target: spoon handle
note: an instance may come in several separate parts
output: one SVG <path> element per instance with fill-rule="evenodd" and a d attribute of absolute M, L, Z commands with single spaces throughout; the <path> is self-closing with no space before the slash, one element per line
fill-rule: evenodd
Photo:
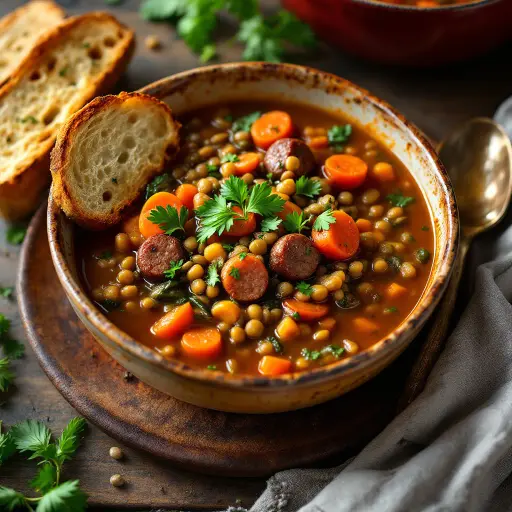
<path fill-rule="evenodd" d="M 429 375 L 443 348 L 456 300 L 457 293 L 463 270 L 465 260 L 471 241 L 468 237 L 461 236 L 458 252 L 453 266 L 452 275 L 447 287 L 446 291 L 439 304 L 433 316 L 433 320 L 428 334 L 405 385 L 405 389 L 398 403 L 398 412 L 400 412 L 408 406 L 423 390 Z"/>

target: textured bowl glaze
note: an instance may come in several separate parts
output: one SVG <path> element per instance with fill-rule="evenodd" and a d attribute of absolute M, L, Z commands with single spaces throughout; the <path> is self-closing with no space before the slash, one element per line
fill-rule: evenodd
<path fill-rule="evenodd" d="M 246 99 L 292 100 L 345 115 L 353 122 L 390 147 L 409 169 L 424 193 L 435 230 L 435 248 L 432 271 L 421 299 L 408 317 L 388 336 L 367 350 L 350 358 L 311 371 L 270 378 L 261 376 L 239 376 L 194 368 L 176 360 L 168 360 L 120 330 L 99 311 L 83 291 L 75 266 L 73 239 L 74 226 L 61 212 L 50 196 L 48 211 L 48 235 L 52 257 L 58 276 L 77 315 L 99 342 L 116 360 L 144 382 L 179 399 L 199 406 L 231 412 L 256 413 L 270 413 L 298 409 L 320 403 L 340 395 L 362 384 L 386 367 L 408 346 L 432 312 L 440 298 L 450 274 L 458 242 L 458 217 L 452 189 L 445 171 L 430 144 L 418 130 L 388 105 L 360 88 L 338 77 L 309 68 L 284 64 L 250 63 L 236 63 L 200 68 L 175 75 L 145 87 L 142 92 L 154 95 L 168 103 L 176 114 L 202 106 Z"/>
<path fill-rule="evenodd" d="M 441 6 L 436 8 L 422 8 L 379 3 L 369 0 L 283 0 L 283 5 L 313 27 L 319 37 L 355 55 L 380 62 L 417 66 L 433 66 L 470 58 L 483 53 L 512 37 L 512 2 L 508 0 L 482 0 L 474 4 Z"/>

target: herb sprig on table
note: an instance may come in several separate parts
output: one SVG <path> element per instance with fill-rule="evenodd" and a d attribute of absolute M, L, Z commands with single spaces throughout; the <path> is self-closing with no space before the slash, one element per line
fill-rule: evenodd
<path fill-rule="evenodd" d="M 272 16 L 264 16 L 260 10 L 258 0 L 146 0 L 142 3 L 140 11 L 143 18 L 152 21 L 167 21 L 176 24 L 178 34 L 192 50 L 200 56 L 201 61 L 206 62 L 216 56 L 214 36 L 220 13 L 225 12 L 236 19 L 239 24 L 239 29 L 235 38 L 246 46 L 242 55 L 245 60 L 260 60 L 279 63 L 285 55 L 285 48 L 291 46 L 308 49 L 316 47 L 316 39 L 310 27 L 286 10 L 280 10 Z"/>
<path fill-rule="evenodd" d="M 3 314 L 0 314 L 0 346 L 3 355 L 0 359 L 0 391 L 5 392 L 14 380 L 14 375 L 11 370 L 10 364 L 12 360 L 21 358 L 24 354 L 24 345 L 9 336 L 10 325 L 10 320 L 6 318 Z"/>
<path fill-rule="evenodd" d="M 52 441 L 52 432 L 43 422 L 32 420 L 26 420 L 13 426 L 9 431 L 3 433 L 0 425 L 0 465 L 17 452 L 30 454 L 29 459 L 38 459 L 39 470 L 34 479 L 30 482 L 30 486 L 38 495 L 34 497 L 25 496 L 13 489 L 0 486 L 0 510 L 13 510 L 20 508 L 31 511 L 49 512 L 64 510 L 70 510 L 77 512 L 85 511 L 87 498 L 84 492 L 80 490 L 78 479 L 61 483 L 62 469 L 64 462 L 72 458 L 79 446 L 86 424 L 85 419 L 76 417 L 70 421 L 56 441 Z"/>

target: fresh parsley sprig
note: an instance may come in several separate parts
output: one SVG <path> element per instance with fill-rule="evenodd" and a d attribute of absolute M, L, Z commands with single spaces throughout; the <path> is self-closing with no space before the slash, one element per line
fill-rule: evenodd
<path fill-rule="evenodd" d="M 261 117 L 261 111 L 256 111 L 244 116 L 243 116 L 235 120 L 232 125 L 232 132 L 242 131 L 249 132 L 254 122 Z"/>
<path fill-rule="evenodd" d="M 173 206 L 168 205 L 164 208 L 163 206 L 158 206 L 150 211 L 148 218 L 151 222 L 159 226 L 167 235 L 171 235 L 177 231 L 182 231 L 183 233 L 179 233 L 180 236 L 185 232 L 185 224 L 188 219 L 188 209 L 185 207 L 181 207 L 179 211 Z"/>
<path fill-rule="evenodd" d="M 415 202 L 415 198 L 413 197 L 403 195 L 399 189 L 395 193 L 389 194 L 385 197 L 393 206 L 400 207 L 405 207 Z"/>
<path fill-rule="evenodd" d="M 206 284 L 209 286 L 214 287 L 218 283 L 220 283 L 219 271 L 223 264 L 221 260 L 216 260 L 209 264 L 207 271 Z"/>
<path fill-rule="evenodd" d="M 261 231 L 264 232 L 269 232 L 277 230 L 282 221 L 280 218 L 276 217 L 267 217 L 262 220 L 261 225 Z"/>
<path fill-rule="evenodd" d="M 316 196 L 320 195 L 322 187 L 320 181 L 311 179 L 305 176 L 301 176 L 296 182 L 296 190 L 295 194 L 305 196 L 312 199 Z"/>
<path fill-rule="evenodd" d="M 283 224 L 286 230 L 290 233 L 298 233 L 300 234 L 302 230 L 308 227 L 309 217 L 304 215 L 304 211 L 299 213 L 295 211 L 286 216 Z"/>
<path fill-rule="evenodd" d="M 349 139 L 352 133 L 352 127 L 349 123 L 344 125 L 335 125 L 331 127 L 328 131 L 328 137 L 329 145 L 337 151 L 341 151 L 343 148 L 342 144 L 346 143 Z"/>
<path fill-rule="evenodd" d="M 39 470 L 35 478 L 29 484 L 39 495 L 35 497 L 27 497 L 13 489 L 0 486 L 0 509 L 13 510 L 19 507 L 31 511 L 36 507 L 38 511 L 51 512 L 61 510 L 72 510 L 78 512 L 85 510 L 87 497 L 80 489 L 78 480 L 60 483 L 63 463 L 72 458 L 79 446 L 86 424 L 85 419 L 76 417 L 72 419 L 65 428 L 57 441 L 53 443 L 51 430 L 43 422 L 32 420 L 27 420 L 15 425 L 6 433 L 2 433 L 0 428 L 0 463 L 4 462 L 16 452 L 30 454 L 29 459 L 39 459 Z"/>
<path fill-rule="evenodd" d="M 265 182 L 252 187 L 250 191 L 246 183 L 239 177 L 232 176 L 221 185 L 220 194 L 209 200 L 196 210 L 197 216 L 200 220 L 200 226 L 197 234 L 199 242 L 204 242 L 211 236 L 215 234 L 221 235 L 232 227 L 235 220 L 247 220 L 249 213 L 259 214 L 265 218 L 272 217 L 283 209 L 285 200 L 273 193 L 269 184 Z M 233 207 L 237 207 L 239 211 L 234 211 Z"/>
<path fill-rule="evenodd" d="M 168 269 L 164 271 L 164 276 L 169 280 L 173 280 L 177 272 L 180 270 L 184 263 L 184 260 L 180 259 L 182 260 L 176 261 L 171 261 L 170 265 Z"/>
<path fill-rule="evenodd" d="M 303 281 L 296 283 L 296 289 L 303 294 L 309 297 L 311 296 L 313 292 L 313 287 L 308 283 Z"/>
<path fill-rule="evenodd" d="M 318 216 L 314 223 L 313 228 L 316 231 L 321 231 L 328 230 L 330 225 L 335 223 L 336 221 L 332 213 L 332 209 L 327 209 L 322 213 Z"/>

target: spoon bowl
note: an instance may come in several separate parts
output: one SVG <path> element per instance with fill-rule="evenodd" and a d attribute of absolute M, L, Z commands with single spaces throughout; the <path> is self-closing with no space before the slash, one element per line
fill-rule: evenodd
<path fill-rule="evenodd" d="M 447 170 L 454 188 L 459 210 L 461 230 L 463 237 L 471 237 L 493 226 L 503 217 L 509 204 L 512 191 L 512 150 L 510 141 L 504 129 L 489 118 L 475 118 L 465 123 L 449 135 L 440 146 L 439 155 Z"/>

